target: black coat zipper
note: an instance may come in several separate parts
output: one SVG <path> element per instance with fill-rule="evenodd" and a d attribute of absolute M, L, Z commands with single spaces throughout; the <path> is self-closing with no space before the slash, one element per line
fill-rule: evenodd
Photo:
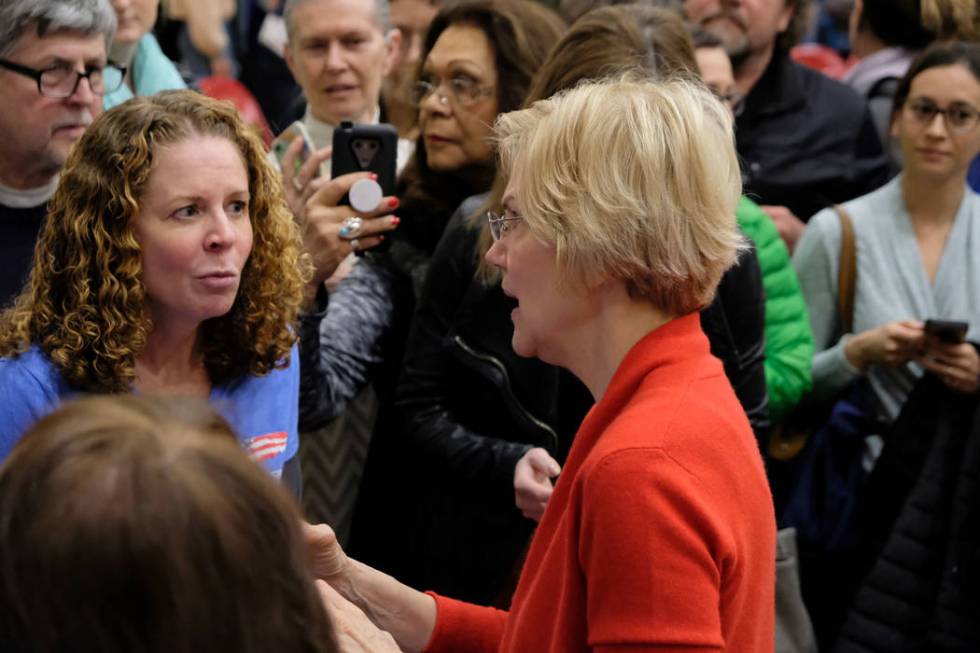
<path fill-rule="evenodd" d="M 508 371 L 502 362 L 493 356 L 479 352 L 469 345 L 457 334 L 452 337 L 453 342 L 468 355 L 478 360 L 491 365 L 502 376 L 504 395 L 510 407 L 530 422 L 545 432 L 549 436 L 552 446 L 550 453 L 555 456 L 558 449 L 558 437 L 556 432 L 546 423 L 532 415 L 513 394 Z"/>

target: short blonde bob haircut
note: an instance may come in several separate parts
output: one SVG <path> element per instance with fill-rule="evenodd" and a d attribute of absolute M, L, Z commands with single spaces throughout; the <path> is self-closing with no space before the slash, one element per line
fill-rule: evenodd
<path fill-rule="evenodd" d="M 79 391 L 122 392 L 133 390 L 135 360 L 153 329 L 142 279 L 142 253 L 134 228 L 142 194 L 154 169 L 154 156 L 160 147 L 206 136 L 226 138 L 239 150 L 248 175 L 253 245 L 233 307 L 227 314 L 205 321 L 200 328 L 200 350 L 211 382 L 217 385 L 250 374 L 261 375 L 288 364 L 290 350 L 296 339 L 295 326 L 310 268 L 296 225 L 283 199 L 279 175 L 269 164 L 261 141 L 238 116 L 233 106 L 190 91 L 171 91 L 133 99 L 101 115 L 88 129 L 72 150 L 53 198 L 36 247 L 29 281 L 13 306 L 0 315 L 0 356 L 11 357 L 37 344 L 57 367 L 67 383 Z"/>
<path fill-rule="evenodd" d="M 556 246 L 558 266 L 570 278 L 590 282 L 608 279 L 623 280 L 632 296 L 648 298 L 657 308 L 674 316 L 698 311 L 710 302 L 723 272 L 734 263 L 743 241 L 736 227 L 735 208 L 741 193 L 741 179 L 736 155 L 730 112 L 699 83 L 687 80 L 647 81 L 637 73 L 608 81 L 582 84 L 522 111 L 505 114 L 496 121 L 495 130 L 504 175 L 521 179 L 515 199 L 534 236 Z"/>

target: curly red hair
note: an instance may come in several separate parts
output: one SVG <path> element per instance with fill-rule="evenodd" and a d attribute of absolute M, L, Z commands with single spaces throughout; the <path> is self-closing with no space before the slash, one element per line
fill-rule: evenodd
<path fill-rule="evenodd" d="M 227 314 L 205 321 L 200 328 L 200 348 L 211 383 L 220 384 L 248 374 L 261 375 L 288 364 L 290 349 L 297 339 L 295 326 L 311 267 L 297 228 L 283 198 L 279 175 L 269 163 L 262 143 L 230 105 L 191 91 L 167 91 L 151 97 L 135 98 L 105 113 L 88 128 L 68 159 L 37 244 L 29 281 L 13 306 L 0 315 L 0 356 L 16 355 L 36 343 L 56 365 L 67 382 L 79 390 L 119 393 L 133 389 L 135 357 L 141 352 L 153 327 L 146 305 L 146 293 L 142 281 L 141 249 L 133 228 L 141 196 L 153 171 L 154 152 L 160 147 L 207 135 L 226 138 L 239 149 L 248 174 L 253 245 L 233 307 Z"/>

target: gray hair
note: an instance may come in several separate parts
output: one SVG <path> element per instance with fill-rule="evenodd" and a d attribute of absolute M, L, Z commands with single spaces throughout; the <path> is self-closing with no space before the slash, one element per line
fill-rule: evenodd
<path fill-rule="evenodd" d="M 386 36 L 393 26 L 391 21 L 389 0 L 372 0 L 374 7 L 375 21 L 384 36 Z M 288 40 L 291 42 L 294 35 L 294 29 L 292 21 L 292 15 L 295 10 L 302 5 L 313 0 L 286 0 L 283 12 L 287 33 Z"/>
<path fill-rule="evenodd" d="M 101 35 L 105 38 L 107 53 L 117 26 L 117 19 L 109 0 L 1 0 L 0 5 L 0 56 L 7 56 L 28 28 L 35 26 L 37 35 L 42 38 L 46 35 L 65 31 L 88 35 Z"/>

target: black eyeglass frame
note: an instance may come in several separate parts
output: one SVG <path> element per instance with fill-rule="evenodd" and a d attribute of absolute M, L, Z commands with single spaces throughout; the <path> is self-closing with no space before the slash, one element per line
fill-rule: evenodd
<path fill-rule="evenodd" d="M 58 66 L 42 69 L 37 69 L 26 66 L 4 59 L 0 59 L 0 67 L 4 68 L 35 80 L 40 94 L 44 96 L 59 99 L 69 98 L 77 92 L 81 79 L 85 77 L 89 82 L 89 86 L 94 94 L 101 97 L 117 90 L 121 87 L 126 75 L 127 67 L 116 65 L 110 62 L 107 66 L 100 68 L 94 68 L 85 72 L 81 72 L 72 69 L 75 75 L 75 81 L 70 92 L 65 94 L 46 92 L 42 81 L 44 74 L 52 71 L 66 68 Z M 119 71 L 119 83 L 110 89 L 106 83 L 104 72 L 109 66 Z M 96 84 L 93 83 L 92 75 L 97 75 L 101 91 L 96 89 Z"/>
<path fill-rule="evenodd" d="M 912 119 L 921 126 L 926 127 L 932 125 L 937 115 L 942 115 L 945 126 L 951 133 L 964 134 L 972 132 L 980 122 L 980 111 L 966 103 L 954 103 L 942 109 L 933 100 L 926 98 L 916 98 L 910 100 L 906 100 L 901 109 L 911 112 Z M 967 115 L 965 119 L 956 118 L 951 115 L 956 111 L 964 111 Z"/>

